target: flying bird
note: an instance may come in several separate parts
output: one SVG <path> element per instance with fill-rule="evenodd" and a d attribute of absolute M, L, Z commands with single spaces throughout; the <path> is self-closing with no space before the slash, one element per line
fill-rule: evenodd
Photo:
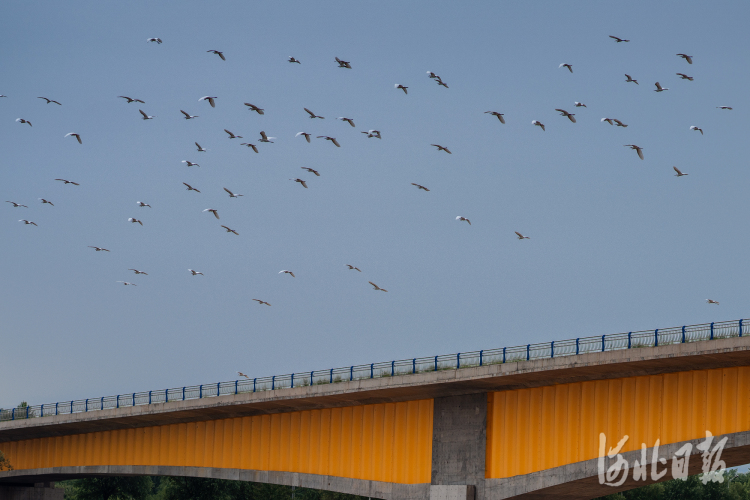
<path fill-rule="evenodd" d="M 200 165 L 196 163 L 190 161 L 184 160 L 181 162 L 186 163 L 186 165 L 189 167 L 196 166 L 200 167 Z"/>
<path fill-rule="evenodd" d="M 157 44 L 161 44 L 162 42 L 163 41 L 159 38 L 153 37 L 154 38 L 149 38 L 148 37 L 147 42 L 156 42 Z"/>
<path fill-rule="evenodd" d="M 226 61 L 226 59 L 222 51 L 215 50 L 211 49 L 213 50 L 208 50 L 207 52 L 216 54 L 217 55 L 223 60 Z"/>
<path fill-rule="evenodd" d="M 559 65 L 559 68 L 566 67 L 571 73 L 573 72 L 572 68 L 572 64 L 567 63 L 563 63 Z"/>
<path fill-rule="evenodd" d="M 29 124 L 29 126 L 32 126 L 32 123 L 29 121 L 25 119 L 21 118 L 18 118 L 14 121 L 24 124 Z"/>
<path fill-rule="evenodd" d="M 198 151 L 199 152 L 204 152 L 208 151 L 199 144 L 200 143 L 195 142 L 196 147 L 197 145 Z"/>
<path fill-rule="evenodd" d="M 676 173 L 675 177 L 676 176 L 684 176 L 689 174 L 685 173 L 684 173 L 679 169 L 675 166 L 673 166 L 673 168 Z"/>
<path fill-rule="evenodd" d="M 96 252 L 103 251 L 109 252 L 111 251 L 107 249 L 102 247 L 92 246 L 87 246 L 90 248 L 94 248 Z"/>
<path fill-rule="evenodd" d="M 128 218 L 128 222 L 135 223 L 139 223 L 142 227 L 143 225 L 142 221 L 134 218 Z"/>
<path fill-rule="evenodd" d="M 525 239 L 530 239 L 529 237 L 525 236 L 523 236 L 520 232 L 516 231 L 515 230 L 515 234 L 516 234 L 518 239 L 520 240 Z"/>
<path fill-rule="evenodd" d="M 470 226 L 471 224 L 471 223 L 469 219 L 465 217 L 461 216 L 457 216 L 456 219 L 457 220 L 462 221 L 466 221 Z"/>
<path fill-rule="evenodd" d="M 374 130 L 374 129 L 366 132 L 362 132 L 360 133 L 366 134 L 368 138 L 370 138 L 374 137 L 380 139 L 382 139 L 381 132 L 378 130 Z"/>
<path fill-rule="evenodd" d="M 332 142 L 336 147 L 340 147 L 340 145 L 337 141 L 336 138 L 328 136 L 317 136 L 317 138 L 323 138 Z"/>
<path fill-rule="evenodd" d="M 54 103 L 60 105 L 62 104 L 55 100 L 54 100 L 44 97 L 39 97 L 37 98 L 44 99 L 45 99 L 47 104 L 52 103 Z"/>
<path fill-rule="evenodd" d="M 617 126 L 625 128 L 629 126 L 628 125 L 623 123 L 623 122 L 617 119 L 614 119 L 614 121 L 616 125 Z"/>
<path fill-rule="evenodd" d="M 238 376 L 244 377 L 246 379 L 250 379 L 250 377 L 243 373 L 238 371 Z"/>
<path fill-rule="evenodd" d="M 706 299 L 706 302 L 709 304 L 714 304 L 719 305 L 719 302 L 711 299 Z"/>
<path fill-rule="evenodd" d="M 242 136 L 236 135 L 230 131 L 226 129 L 223 130 L 229 135 L 229 139 L 239 138 L 243 138 Z"/>
<path fill-rule="evenodd" d="M 249 107 L 247 108 L 251 111 L 254 111 L 258 113 L 260 115 L 264 115 L 264 109 L 260 108 L 259 107 L 247 102 L 243 104 Z"/>
<path fill-rule="evenodd" d="M 254 301 L 258 302 L 260 306 L 264 304 L 268 306 L 271 306 L 271 304 L 265 301 L 258 299 L 251 299 Z"/>
<path fill-rule="evenodd" d="M 411 185 L 415 186 L 419 189 L 424 190 L 427 192 L 431 191 L 430 190 L 424 186 L 416 183 L 411 183 Z"/>
<path fill-rule="evenodd" d="M 319 172 L 317 170 L 307 167 L 299 167 L 302 169 L 314 174 L 314 175 L 319 176 L 320 176 Z"/>
<path fill-rule="evenodd" d="M 610 124 L 610 125 L 614 125 L 613 121 L 614 119 L 605 117 L 600 120 L 602 122 L 606 122 Z"/>
<path fill-rule="evenodd" d="M 431 146 L 437 147 L 438 152 L 440 151 L 444 151 L 449 154 L 452 154 L 448 147 L 445 147 L 438 144 L 431 144 Z"/>
<path fill-rule="evenodd" d="M 294 273 L 291 271 L 287 270 L 283 270 L 278 273 L 279 274 L 283 274 L 281 273 L 289 274 L 293 277 L 295 277 Z"/>
<path fill-rule="evenodd" d="M 76 133 L 69 133 L 64 136 L 64 137 L 68 137 L 70 136 L 74 137 L 78 140 L 79 144 L 82 144 L 82 140 L 81 139 L 80 134 Z"/>
<path fill-rule="evenodd" d="M 77 186 L 80 184 L 75 182 L 63 179 L 55 179 L 55 180 L 64 182 L 64 184 L 72 184 Z"/>
<path fill-rule="evenodd" d="M 149 120 L 155 118 L 155 116 L 151 116 L 146 114 L 143 110 L 139 109 L 139 111 L 143 118 L 141 119 L 145 120 Z"/>
<path fill-rule="evenodd" d="M 506 123 L 504 117 L 503 119 L 503 115 L 505 114 L 494 111 L 486 111 L 485 114 L 490 114 L 497 117 L 501 123 L 505 124 Z"/>
<path fill-rule="evenodd" d="M 427 71 L 426 73 L 428 74 L 431 79 L 439 78 L 439 76 L 433 72 L 431 71 Z"/>
<path fill-rule="evenodd" d="M 729 106 L 718 106 L 717 109 L 732 110 L 733 108 Z"/>
<path fill-rule="evenodd" d="M 303 108 L 310 116 L 311 119 L 317 118 L 322 119 L 325 117 L 317 115 L 313 112 L 307 108 Z"/>
<path fill-rule="evenodd" d="M 338 64 L 340 68 L 345 68 L 352 69 L 350 62 L 341 60 L 337 57 L 335 57 L 335 59 Z"/>
<path fill-rule="evenodd" d="M 184 182 L 183 183 L 186 187 L 187 185 L 187 190 L 190 191 L 195 191 L 199 193 L 201 192 L 199 190 L 194 188 L 190 185 Z"/>
<path fill-rule="evenodd" d="M 235 198 L 243 196 L 242 194 L 238 194 L 234 193 L 228 189 L 224 187 L 223 189 L 228 193 L 230 198 Z"/>
<path fill-rule="evenodd" d="M 24 219 L 22 219 L 18 221 L 20 222 L 24 222 L 25 224 L 26 225 L 30 225 L 28 224 L 34 225 L 38 227 L 38 226 L 35 222 Z"/>
<path fill-rule="evenodd" d="M 623 42 L 628 42 L 631 40 L 624 39 L 618 38 L 620 37 L 612 36 L 610 35 L 609 37 L 613 39 L 618 43 Z"/>
<path fill-rule="evenodd" d="M 131 268 L 132 269 L 127 269 L 134 271 L 134 274 L 138 275 L 142 274 L 144 275 L 148 275 L 148 273 Z"/>
<path fill-rule="evenodd" d="M 630 144 L 632 145 L 624 145 L 625 147 L 629 147 L 632 149 L 636 150 L 637 153 L 640 159 L 643 160 L 644 158 L 642 150 L 643 148 L 640 147 L 636 145 Z"/>
<path fill-rule="evenodd" d="M 339 117 L 336 119 L 343 121 L 345 121 L 349 123 L 351 127 L 355 127 L 355 125 L 352 119 L 344 117 Z"/>
<path fill-rule="evenodd" d="M 125 284 L 123 285 L 128 285 L 137 286 L 136 284 L 124 281 L 118 281 L 117 282 Z"/>
<path fill-rule="evenodd" d="M 408 95 L 408 90 L 407 92 L 408 87 L 405 86 L 400 84 L 394 84 L 394 87 L 397 89 L 402 89 L 406 95 L 407 93 Z"/>
<path fill-rule="evenodd" d="M 700 128 L 696 126 L 690 126 L 690 130 L 699 131 L 703 136 L 703 130 Z"/>
<path fill-rule="evenodd" d="M 574 118 L 574 114 L 572 114 L 562 109 L 554 109 L 559 112 L 560 112 L 561 116 L 564 116 L 568 118 L 571 122 L 576 123 L 576 119 Z"/>
<path fill-rule="evenodd" d="M 188 270 L 193 276 L 200 275 L 204 276 L 204 274 L 202 272 L 196 271 L 192 269 L 188 269 Z"/>
<path fill-rule="evenodd" d="M 248 143 L 241 143 L 241 145 L 246 146 L 253 149 L 255 153 L 258 153 L 258 149 L 257 148 L 254 144 Z"/>
<path fill-rule="evenodd" d="M 217 218 L 215 219 L 220 219 L 217 209 L 207 208 L 208 209 L 204 209 L 203 212 L 211 212 Z"/>
<path fill-rule="evenodd" d="M 145 102 L 139 99 L 133 98 L 126 96 L 118 96 L 119 98 L 123 98 L 127 100 L 127 103 L 137 102 L 140 103 L 145 103 Z"/>
<path fill-rule="evenodd" d="M 298 178 L 294 178 L 296 179 L 290 179 L 288 180 L 292 180 L 301 184 L 304 188 L 308 188 L 306 181 L 303 180 Z"/>
<path fill-rule="evenodd" d="M 690 64 L 692 64 L 692 56 L 680 53 L 681 54 L 675 54 L 678 56 L 684 59 Z"/>
<path fill-rule="evenodd" d="M 37 198 L 44 204 L 51 204 L 49 205 L 53 206 L 55 205 L 51 202 L 43 198 Z"/>
<path fill-rule="evenodd" d="M 294 57 L 292 56 L 290 56 L 288 60 L 288 62 L 293 63 L 301 64 L 301 62 Z"/>
<path fill-rule="evenodd" d="M 261 139 L 259 139 L 259 142 L 273 143 L 274 142 L 270 139 L 276 139 L 276 137 L 268 137 L 264 131 L 260 131 Z"/>
<path fill-rule="evenodd" d="M 694 77 L 692 77 L 682 73 L 676 73 L 676 75 L 681 77 L 681 79 L 692 81 L 694 80 Z"/>
<path fill-rule="evenodd" d="M 350 270 L 356 270 L 360 272 L 363 272 L 357 267 L 349 264 L 345 264 L 349 269 Z"/>
<path fill-rule="evenodd" d="M 657 88 L 653 91 L 658 92 L 660 92 L 665 91 L 670 89 L 668 88 L 663 88 L 658 81 L 657 83 L 656 81 L 655 85 Z"/>
<path fill-rule="evenodd" d="M 235 230 L 228 227 L 224 225 L 221 225 L 222 228 L 226 229 L 226 232 L 230 232 L 236 234 L 234 235 L 239 235 L 239 233 Z"/>
<path fill-rule="evenodd" d="M 625 75 L 627 78 L 626 83 L 628 82 L 632 82 L 636 84 L 638 84 L 638 81 L 632 78 L 630 75 L 626 74 Z"/>
<path fill-rule="evenodd" d="M 588 107 L 583 103 L 575 101 L 575 103 L 574 101 L 575 107 Z"/>
<path fill-rule="evenodd" d="M 533 120 L 532 123 L 533 125 L 538 126 L 544 131 L 546 130 L 544 124 L 536 120 Z"/>
<path fill-rule="evenodd" d="M 14 206 L 12 207 L 22 207 L 29 208 L 25 205 L 19 204 L 13 201 L 7 201 L 5 202 L 10 203 Z"/>
<path fill-rule="evenodd" d="M 387 292 L 387 290 L 380 287 L 371 281 L 368 281 L 368 283 L 372 285 L 374 288 L 374 290 L 379 291 Z"/>
<path fill-rule="evenodd" d="M 310 138 L 311 134 L 304 132 L 298 132 L 295 136 L 295 137 L 304 136 L 308 143 L 312 142 L 311 141 Z"/>
<path fill-rule="evenodd" d="M 199 117 L 198 115 L 191 115 L 183 110 L 180 110 L 183 115 L 184 115 L 186 120 L 187 120 Z"/>
<path fill-rule="evenodd" d="M 206 96 L 199 98 L 198 102 L 205 100 L 207 100 L 211 106 L 211 107 L 215 107 L 215 99 L 219 97 L 213 96 Z"/>
<path fill-rule="evenodd" d="M 449 87 L 438 75 L 436 78 L 436 83 L 440 86 L 442 86 L 446 88 L 450 88 Z"/>

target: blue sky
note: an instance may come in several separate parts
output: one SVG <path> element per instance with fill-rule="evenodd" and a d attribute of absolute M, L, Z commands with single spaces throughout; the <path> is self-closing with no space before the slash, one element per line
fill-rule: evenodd
<path fill-rule="evenodd" d="M 2 332 L 0 408 L 25 400 L 34 404 L 234 379 L 238 370 L 258 376 L 626 331 L 747 317 L 745 285 L 750 267 L 746 257 L 747 109 L 746 21 L 750 8 L 745 2 L 475 2 L 269 2 L 129 2 L 92 2 L 11 2 L 0 20 L 0 124 L 0 199 L 26 204 L 29 208 L 0 207 L 0 312 Z M 224 127 L 260 146 L 258 155 L 226 137 Z M 324 140 L 294 138 L 298 131 L 337 137 L 341 149 Z M 629 128 L 613 127 L 599 121 L 603 116 L 621 119 Z M 437 72 L 451 88 L 438 87 L 425 71 Z M 260 130 L 278 138 L 274 144 L 258 144 Z M 557 107 L 576 113 L 575 125 L 554 111 Z M 359 134 L 368 129 L 382 130 L 382 141 Z M 246 109 L 245 101 L 266 109 L 263 117 Z M 351 61 L 353 69 L 338 69 L 333 57 Z M 644 161 L 623 144 L 643 146 Z M 484 110 L 506 113 L 504 126 Z M 143 99 L 145 104 L 127 104 L 119 94 Z M 218 95 L 216 109 L 197 98 Z M 452 155 L 434 150 L 432 142 L 450 147 Z M 304 106 L 327 118 L 309 120 Z M 339 116 L 354 118 L 356 129 L 334 118 Z M 230 200 L 223 186 L 245 195 Z M 676 71 L 694 76 L 695 82 L 679 80 Z M 393 87 L 396 82 L 410 87 L 408 96 Z M 81 186 L 63 185 L 54 178 L 72 179 Z M 181 182 L 193 184 L 201 193 L 187 192 Z M 37 96 L 54 98 L 64 105 L 47 104 Z M 201 210 L 218 208 L 220 221 Z M 184 121 L 180 108 L 200 118 Z M 653 93 L 656 80 L 670 91 Z M 156 119 L 141 121 L 139 107 Z M 80 132 L 83 144 L 63 135 Z M 111 253 L 96 252 L 87 245 L 107 247 Z M 672 165 L 690 174 L 675 178 Z M 220 223 L 237 230 L 239 237 L 225 232 Z M 693 55 L 691 66 L 675 53 Z M 149 276 L 135 276 L 129 268 L 145 270 Z M 306 179 L 309 190 L 288 179 Z M 616 44 L 608 34 L 632 40 Z M 38 227 L 17 223 L 23 218 L 35 221 Z M 227 60 L 206 52 L 222 49 Z M 299 168 L 317 168 L 320 178 Z M 573 63 L 572 75 L 558 64 Z M 625 83 L 625 72 L 641 83 Z M 210 151 L 197 153 L 194 140 Z M 389 291 L 375 292 L 368 280 Z M 519 242 L 514 230 L 531 238 Z"/>

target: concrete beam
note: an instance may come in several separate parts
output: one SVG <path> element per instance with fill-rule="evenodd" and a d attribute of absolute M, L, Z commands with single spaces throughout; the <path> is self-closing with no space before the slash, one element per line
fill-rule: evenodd
<path fill-rule="evenodd" d="M 60 488 L 55 488 L 53 483 L 52 485 L 24 486 L 4 486 L 0 485 L 0 500 L 63 500 L 64 496 L 64 490 Z"/>

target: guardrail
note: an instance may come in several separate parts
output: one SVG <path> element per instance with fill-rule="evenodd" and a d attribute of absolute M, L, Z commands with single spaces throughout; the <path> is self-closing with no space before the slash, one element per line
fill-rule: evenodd
<path fill-rule="evenodd" d="M 665 345 L 743 336 L 749 333 L 743 319 L 739 320 L 588 337 L 511 347 L 391 361 L 266 377 L 142 392 L 0 410 L 0 421 L 23 419 L 54 415 L 67 414 L 191 399 L 196 399 L 242 393 L 284 389 L 296 387 L 437 371 L 575 355 L 589 353 L 661 346 Z"/>

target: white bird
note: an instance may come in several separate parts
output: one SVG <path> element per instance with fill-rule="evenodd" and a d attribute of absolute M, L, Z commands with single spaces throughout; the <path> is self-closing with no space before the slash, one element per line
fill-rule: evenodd
<path fill-rule="evenodd" d="M 250 379 L 250 377 L 243 373 L 238 371 L 238 376 L 244 377 L 246 379 Z"/>
<path fill-rule="evenodd" d="M 681 77 L 681 79 L 692 81 L 694 80 L 694 77 L 692 77 L 682 73 L 676 73 L 676 75 Z"/>
<path fill-rule="evenodd" d="M 631 40 L 624 39 L 618 38 L 620 37 L 612 36 L 610 35 L 609 37 L 613 39 L 618 43 L 623 42 L 628 42 Z"/>
<path fill-rule="evenodd" d="M 186 163 L 186 165 L 189 167 L 196 166 L 200 167 L 200 165 L 196 163 L 190 161 L 184 160 L 181 162 Z"/>
<path fill-rule="evenodd" d="M 125 284 L 123 285 L 128 285 L 137 286 L 136 284 L 124 281 L 119 281 L 119 279 L 117 282 Z"/>
<path fill-rule="evenodd" d="M 17 118 L 15 121 L 23 124 L 25 123 L 30 125 L 31 127 L 32 125 L 33 124 L 29 121 L 25 119 L 21 118 Z"/>
<path fill-rule="evenodd" d="M 191 191 L 195 191 L 199 193 L 201 192 L 198 189 L 194 188 L 190 185 L 184 182 L 183 183 L 186 187 L 187 185 L 187 190 Z"/>
<path fill-rule="evenodd" d="M 699 131 L 703 136 L 703 130 L 700 128 L 696 126 L 690 126 L 690 130 Z"/>
<path fill-rule="evenodd" d="M 55 179 L 55 180 L 64 182 L 64 184 L 72 184 L 77 186 L 80 184 L 75 182 L 63 179 Z"/>
<path fill-rule="evenodd" d="M 457 216 L 456 219 L 456 220 L 461 221 L 466 221 L 470 226 L 471 224 L 471 223 L 469 219 L 465 217 L 461 216 Z"/>
<path fill-rule="evenodd" d="M 431 79 L 439 78 L 438 75 L 431 71 L 427 71 L 426 73 L 428 74 Z"/>
<path fill-rule="evenodd" d="M 204 152 L 208 151 L 199 144 L 200 143 L 195 142 L 196 147 L 197 145 L 198 151 L 199 152 Z"/>
<path fill-rule="evenodd" d="M 575 103 L 574 101 L 575 107 L 587 107 L 584 103 L 575 101 Z"/>
<path fill-rule="evenodd" d="M 137 102 L 140 103 L 145 103 L 144 101 L 139 99 L 133 98 L 126 96 L 118 96 L 119 98 L 123 98 L 127 100 L 127 103 Z"/>
<path fill-rule="evenodd" d="M 188 269 L 188 270 L 193 276 L 200 275 L 204 276 L 204 274 L 202 272 L 196 271 L 192 269 Z"/>
<path fill-rule="evenodd" d="M 226 229 L 227 232 L 230 232 L 236 234 L 234 235 L 239 235 L 239 233 L 235 230 L 228 227 L 224 225 L 221 225 L 222 228 Z"/>
<path fill-rule="evenodd" d="M 729 106 L 718 106 L 717 109 L 732 110 L 733 108 Z"/>
<path fill-rule="evenodd" d="M 366 134 L 368 138 L 370 138 L 374 137 L 380 139 L 382 139 L 381 132 L 378 130 L 371 129 L 366 132 L 362 132 L 360 133 Z"/>
<path fill-rule="evenodd" d="M 435 82 L 440 86 L 442 86 L 446 88 L 450 88 L 449 87 L 439 76 L 437 76 Z"/>
<path fill-rule="evenodd" d="M 210 212 L 218 219 L 220 219 L 217 209 L 208 208 L 202 211 L 205 212 Z"/>
<path fill-rule="evenodd" d="M 424 186 L 416 183 L 411 183 L 411 185 L 415 186 L 419 189 L 424 190 L 427 192 L 431 191 L 430 190 Z"/>
<path fill-rule="evenodd" d="M 363 272 L 357 267 L 349 264 L 345 264 L 345 266 L 349 268 L 349 270 L 356 270 L 360 272 Z"/>
<path fill-rule="evenodd" d="M 516 234 L 518 239 L 520 240 L 525 239 L 531 239 L 528 237 L 523 235 L 517 231 L 515 231 L 515 235 Z"/>
<path fill-rule="evenodd" d="M 533 125 L 538 126 L 544 131 L 546 130 L 544 124 L 536 120 L 533 120 L 532 123 Z"/>
<path fill-rule="evenodd" d="M 255 153 L 257 153 L 259 152 L 257 148 L 258 147 L 251 143 L 241 143 L 242 146 L 246 146 L 253 149 Z"/>
<path fill-rule="evenodd" d="M 5 95 L 0 94 L 0 98 L 6 98 L 9 96 Z"/>
<path fill-rule="evenodd" d="M 380 287 L 371 281 L 368 281 L 368 283 L 372 285 L 376 291 L 379 291 L 388 292 L 387 290 Z"/>
<path fill-rule="evenodd" d="M 148 37 L 147 42 L 156 42 L 157 44 L 161 44 L 162 42 L 163 41 L 159 38 L 155 37 L 151 38 L 149 38 Z"/>
<path fill-rule="evenodd" d="M 486 111 L 485 114 L 490 114 L 497 117 L 501 123 L 505 124 L 506 123 L 504 117 L 503 119 L 503 115 L 505 114 L 494 111 Z"/>
<path fill-rule="evenodd" d="M 684 173 L 679 169 L 675 166 L 673 166 L 674 171 L 676 172 L 675 176 L 684 176 L 689 174 L 685 173 Z"/>
<path fill-rule="evenodd" d="M 711 299 L 706 299 L 706 302 L 709 304 L 714 304 L 719 305 L 719 302 Z"/>
<path fill-rule="evenodd" d="M 90 248 L 94 248 L 96 252 L 103 251 L 109 252 L 111 251 L 107 249 L 102 247 L 92 246 L 87 246 Z"/>
<path fill-rule="evenodd" d="M 623 123 L 623 122 L 618 119 L 613 119 L 616 125 L 617 126 L 625 128 L 629 126 L 628 125 Z"/>
<path fill-rule="evenodd" d="M 314 175 L 319 176 L 320 176 L 319 172 L 317 170 L 307 167 L 299 167 L 302 169 L 314 174 Z"/>
<path fill-rule="evenodd" d="M 279 274 L 280 274 L 284 273 L 289 274 L 293 277 L 295 277 L 294 273 L 291 271 L 287 270 L 283 270 L 278 273 Z"/>
<path fill-rule="evenodd" d="M 265 132 L 266 131 L 260 131 L 261 139 L 259 139 L 259 142 L 273 143 L 274 142 L 270 139 L 276 139 L 276 137 L 268 137 Z"/>
<path fill-rule="evenodd" d="M 407 93 L 408 95 L 408 90 L 407 92 L 408 87 L 405 86 L 400 84 L 394 84 L 394 87 L 397 89 L 402 89 L 406 95 Z"/>
<path fill-rule="evenodd" d="M 303 180 L 298 178 L 294 178 L 296 179 L 289 179 L 301 184 L 304 188 L 308 188 L 306 181 Z"/>
<path fill-rule="evenodd" d="M 261 115 L 264 115 L 264 109 L 260 108 L 259 107 L 247 102 L 243 104 L 249 107 L 247 108 L 251 111 L 254 111 Z"/>
<path fill-rule="evenodd" d="M 311 134 L 304 132 L 298 132 L 295 136 L 295 137 L 304 136 L 308 143 L 312 142 L 311 141 L 310 138 Z"/>
<path fill-rule="evenodd" d="M 44 204 L 51 204 L 49 205 L 53 206 L 55 205 L 51 202 L 43 198 L 37 198 Z"/>
<path fill-rule="evenodd" d="M 448 148 L 449 147 L 445 147 L 438 144 L 431 144 L 431 146 L 437 147 L 437 151 L 444 151 L 449 154 L 453 154 L 452 153 Z"/>
<path fill-rule="evenodd" d="M 606 122 L 610 124 L 610 125 L 614 125 L 613 121 L 614 119 L 605 117 L 600 120 L 602 122 Z"/>
<path fill-rule="evenodd" d="M 576 123 L 576 119 L 574 118 L 574 114 L 572 114 L 562 109 L 554 109 L 559 112 L 560 112 L 561 116 L 564 116 L 568 118 L 571 122 Z"/>
<path fill-rule="evenodd" d="M 20 222 L 24 222 L 27 225 L 31 224 L 32 225 L 38 226 L 35 222 L 24 219 L 22 219 L 18 221 Z"/>
<path fill-rule="evenodd" d="M 294 57 L 292 56 L 290 56 L 288 60 L 288 62 L 292 63 L 296 63 L 301 64 L 301 62 Z"/>
<path fill-rule="evenodd" d="M 229 135 L 229 139 L 239 138 L 243 138 L 242 136 L 236 135 L 230 131 L 226 129 L 223 130 Z"/>
<path fill-rule="evenodd" d="M 340 148 L 340 144 L 337 142 L 336 138 L 328 136 L 317 136 L 317 138 L 323 138 L 330 141 L 335 145 Z"/>
<path fill-rule="evenodd" d="M 678 56 L 684 59 L 690 64 L 692 64 L 692 56 L 680 53 L 681 54 L 675 54 Z"/>
<path fill-rule="evenodd" d="M 127 270 L 132 270 L 137 275 L 143 274 L 144 275 L 148 275 L 148 273 L 131 268 Z"/>
<path fill-rule="evenodd" d="M 143 117 L 142 119 L 145 120 L 149 120 L 155 118 L 155 116 L 151 116 L 146 114 L 143 110 L 139 109 L 140 114 L 141 113 Z"/>
<path fill-rule="evenodd" d="M 644 158 L 644 156 L 642 150 L 643 148 L 640 147 L 636 145 L 631 145 L 624 145 L 625 147 L 629 147 L 632 149 L 636 150 L 637 153 L 640 159 L 643 160 Z"/>
<path fill-rule="evenodd" d="M 69 133 L 67 134 L 63 137 L 67 137 L 71 136 L 74 137 L 78 140 L 79 144 L 82 144 L 82 141 L 79 133 Z"/>
<path fill-rule="evenodd" d="M 143 225 L 142 221 L 134 218 L 128 218 L 128 222 L 135 223 L 139 223 L 142 227 Z"/>
<path fill-rule="evenodd" d="M 223 189 L 228 193 L 230 198 L 235 198 L 243 196 L 242 194 L 236 194 L 231 191 L 225 187 Z"/>
<path fill-rule="evenodd" d="M 254 301 L 258 302 L 260 306 L 264 304 L 268 306 L 271 306 L 271 304 L 265 301 L 258 299 L 251 299 Z"/>
<path fill-rule="evenodd" d="M 215 50 L 211 49 L 213 50 L 208 50 L 207 52 L 213 53 L 220 56 L 219 57 L 223 60 L 226 61 L 225 57 L 222 51 Z"/>
<path fill-rule="evenodd" d="M 325 117 L 317 115 L 313 112 L 307 108 L 303 108 L 310 116 L 311 119 L 317 118 L 322 119 L 326 118 Z"/>
<path fill-rule="evenodd" d="M 349 123 L 351 127 L 355 127 L 355 125 L 352 119 L 344 117 L 337 117 L 338 120 L 345 121 Z"/>
<path fill-rule="evenodd" d="M 341 60 L 337 57 L 335 57 L 336 62 L 338 63 L 340 68 L 345 68 L 352 69 L 350 62 Z"/>
<path fill-rule="evenodd" d="M 183 115 L 184 115 L 186 120 L 193 119 L 199 117 L 198 115 L 191 115 L 183 110 L 180 110 Z"/>
<path fill-rule="evenodd" d="M 653 91 L 657 92 L 661 92 L 664 91 L 669 90 L 669 88 L 665 88 L 661 86 L 659 82 L 656 82 L 655 85 L 657 88 Z"/>
<path fill-rule="evenodd" d="M 199 98 L 198 102 L 199 101 L 207 100 L 211 106 L 211 107 L 215 107 L 215 99 L 219 97 L 213 96 L 205 96 L 203 97 Z"/>
<path fill-rule="evenodd" d="M 23 207 L 28 208 L 28 206 L 16 203 L 17 202 L 11 201 L 5 201 L 12 204 L 14 208 L 15 207 Z"/>
<path fill-rule="evenodd" d="M 632 82 L 636 84 L 638 84 L 638 81 L 632 78 L 630 75 L 626 74 L 625 75 L 627 78 L 626 83 L 628 82 Z"/>
<path fill-rule="evenodd" d="M 563 63 L 559 65 L 559 68 L 566 67 L 571 73 L 573 72 L 572 68 L 572 64 L 567 63 Z"/>

